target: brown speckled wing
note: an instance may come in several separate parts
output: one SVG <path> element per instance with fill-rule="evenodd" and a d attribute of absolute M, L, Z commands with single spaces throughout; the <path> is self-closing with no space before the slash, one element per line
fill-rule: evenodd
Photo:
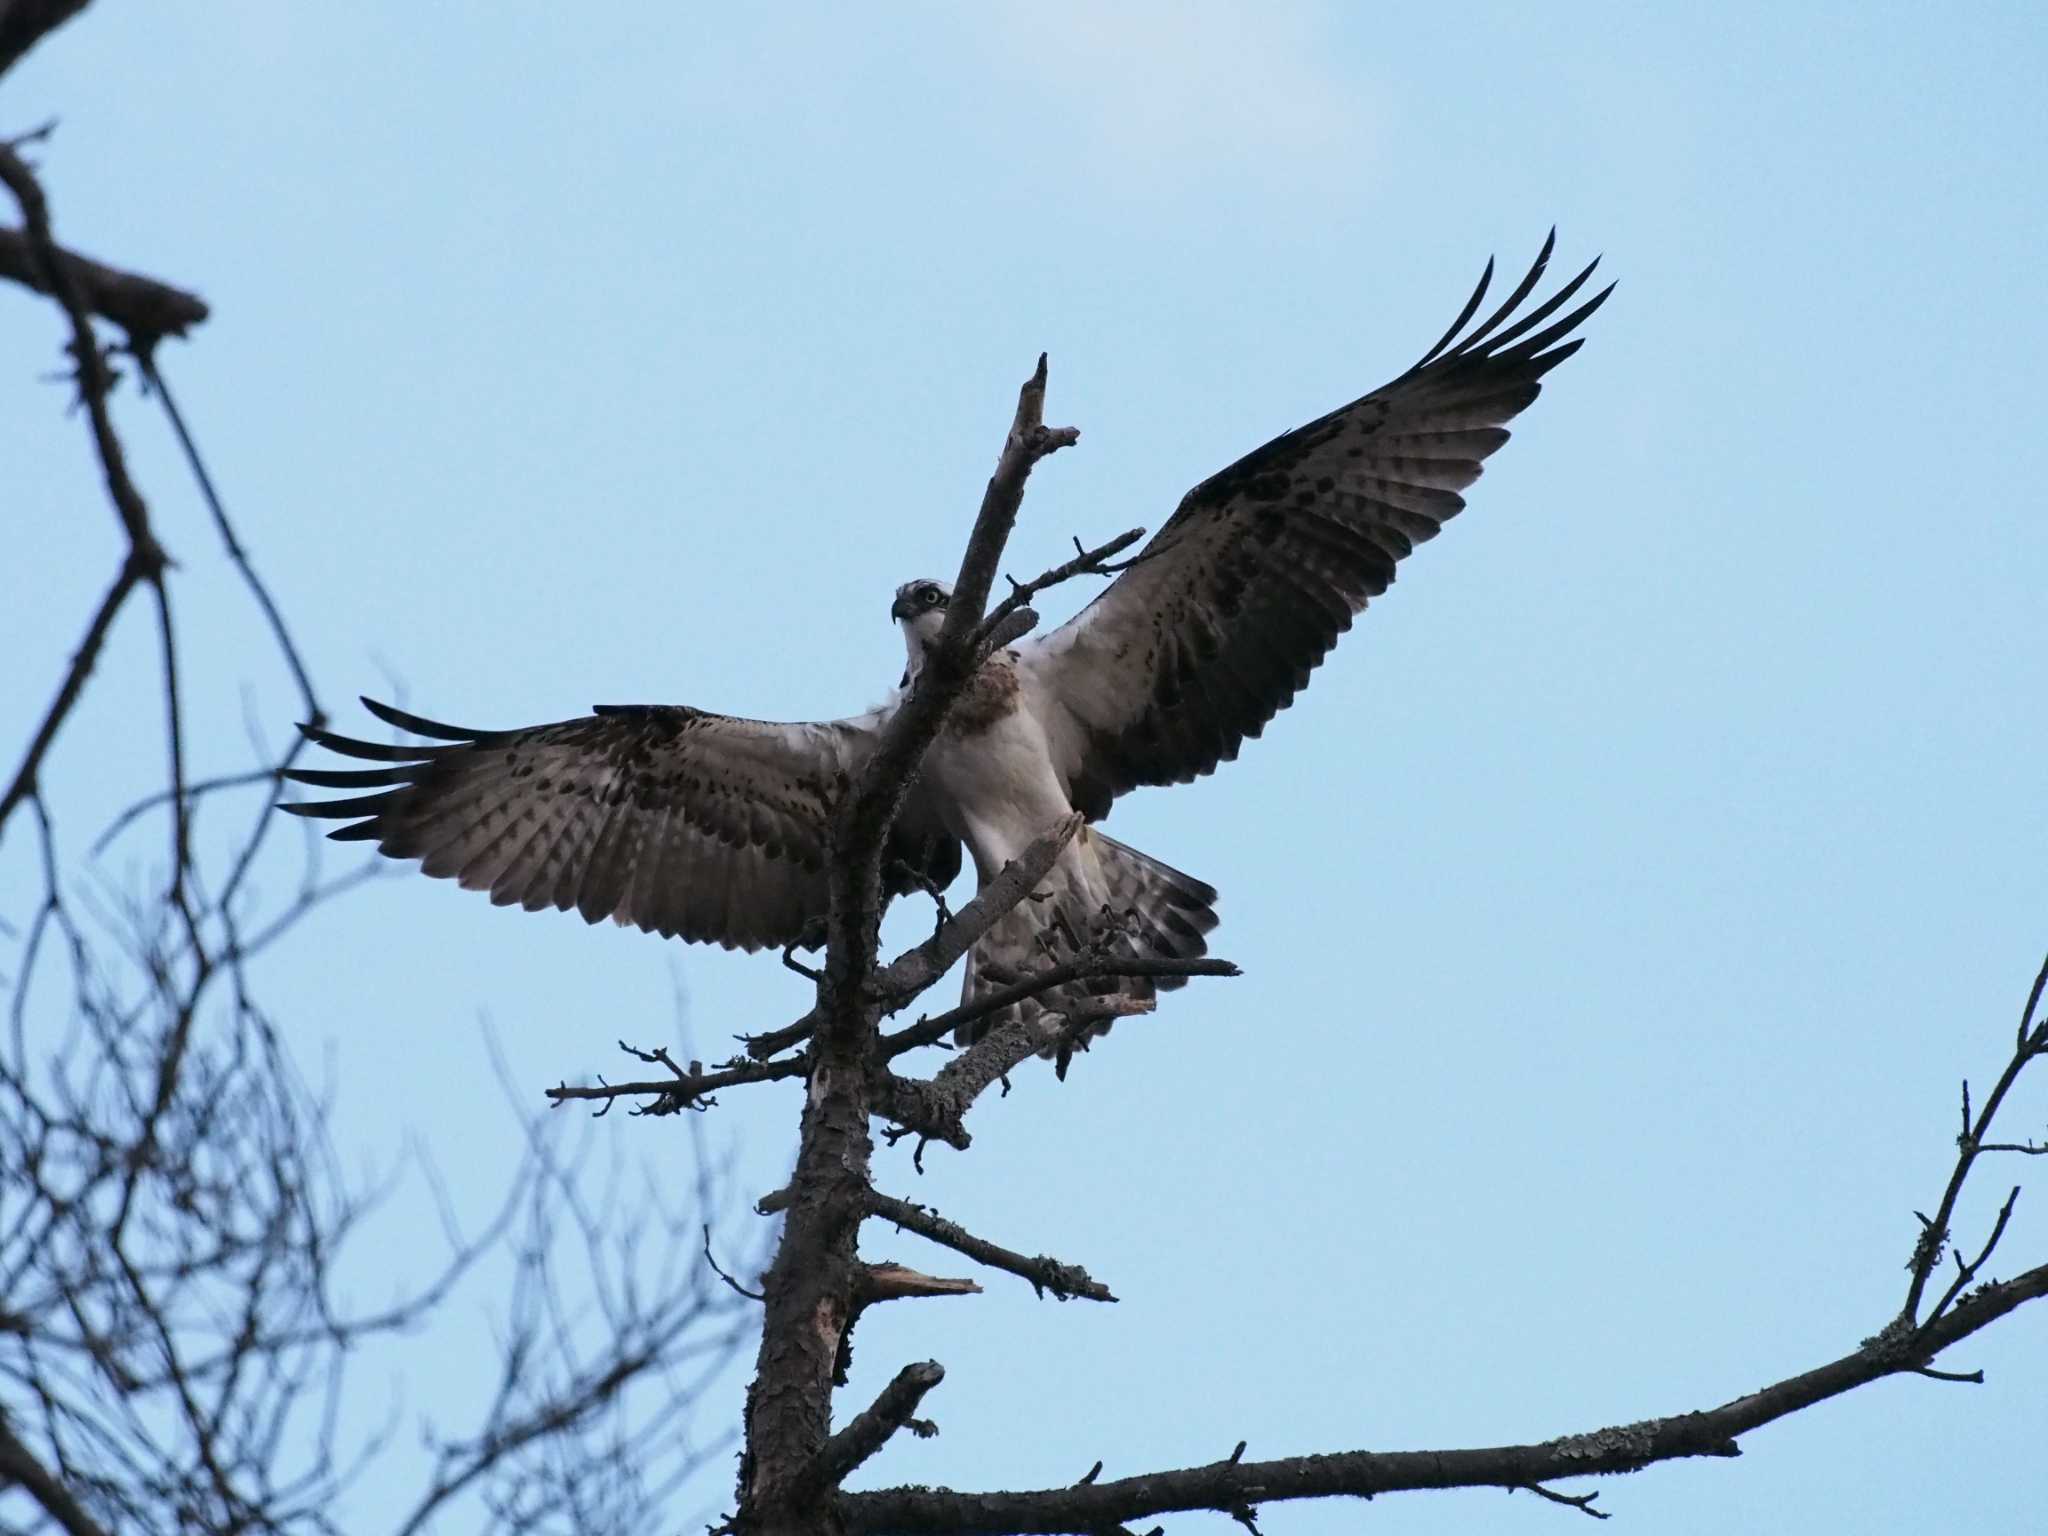
<path fill-rule="evenodd" d="M 285 805 L 295 815 L 350 820 L 332 838 L 373 841 L 386 856 L 421 860 L 423 872 L 487 892 L 497 904 L 577 910 L 591 923 L 608 917 L 656 932 L 749 950 L 799 941 L 826 915 L 825 840 L 832 805 L 873 744 L 881 714 L 827 723 L 783 724 L 739 719 L 677 706 L 601 706 L 592 716 L 518 730 L 480 731 L 444 725 L 365 699 L 372 714 L 432 744 L 385 745 L 308 728 L 309 738 L 345 756 L 386 765 L 368 769 L 294 770 L 287 777 L 315 787 L 369 791 L 349 798 Z M 959 871 L 960 849 L 912 795 L 889 848 L 893 895 L 901 893 L 909 870 L 944 885 Z"/>
<path fill-rule="evenodd" d="M 1547 269 L 1555 231 L 1525 278 L 1488 318 L 1468 330 L 1492 278 L 1491 262 L 1457 320 L 1423 359 L 1392 383 L 1266 445 L 1191 490 L 1135 563 L 1066 626 L 1017 648 L 1027 701 L 1045 724 L 1073 803 L 1092 818 L 1105 814 L 1114 797 L 1136 786 L 1187 782 L 1229 759 L 1292 699 L 1358 613 L 1394 580 L 1397 563 L 1465 506 L 1461 493 L 1509 436 L 1504 425 L 1537 398 L 1542 377 L 1583 344 L 1569 335 L 1604 302 L 1612 286 L 1552 321 L 1590 279 L 1596 261 L 1527 312 L 1518 313 Z"/>

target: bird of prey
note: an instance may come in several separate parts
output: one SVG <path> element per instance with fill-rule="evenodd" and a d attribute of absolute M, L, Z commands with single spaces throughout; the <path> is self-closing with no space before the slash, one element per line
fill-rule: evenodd
<path fill-rule="evenodd" d="M 966 846 L 981 884 L 1070 812 L 1097 823 L 1132 788 L 1189 782 L 1230 759 L 1291 701 L 1356 616 L 1394 580 L 1397 563 L 1465 506 L 1461 494 L 1508 436 L 1504 426 L 1538 396 L 1541 379 L 1583 344 L 1571 334 L 1606 299 L 1612 285 L 1558 317 L 1587 283 L 1598 261 L 1525 310 L 1547 267 L 1554 231 L 1525 278 L 1474 326 L 1493 264 L 1438 344 L 1391 383 L 1263 446 L 1192 489 L 1134 562 L 1066 625 L 992 654 L 949 715 L 905 801 L 884 860 L 889 895 L 951 884 Z M 816 941 L 827 906 L 827 831 L 834 806 L 903 695 L 874 711 L 825 723 L 768 723 L 673 705 L 600 706 L 589 716 L 514 730 L 459 729 L 365 700 L 374 715 L 430 744 L 387 745 L 308 728 L 312 740 L 372 768 L 291 771 L 298 783 L 362 793 L 285 806 L 300 815 L 348 820 L 331 837 L 375 842 L 380 852 L 530 911 L 550 907 L 746 951 Z M 1039 891 L 969 952 L 964 998 L 1013 980 L 1050 953 L 1092 943 L 1118 955 L 1196 958 L 1217 921 L 1213 888 L 1087 825 L 1070 841 Z M 899 586 L 889 607 L 907 645 L 907 687 L 944 624 L 949 585 L 927 578 Z M 1116 987 L 1142 1007 L 1155 983 L 1128 977 Z M 1041 994 L 1035 1009 L 1072 1009 L 1073 993 Z"/>

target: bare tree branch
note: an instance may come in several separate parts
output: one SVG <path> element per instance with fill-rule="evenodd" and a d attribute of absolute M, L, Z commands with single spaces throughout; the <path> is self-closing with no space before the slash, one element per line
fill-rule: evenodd
<path fill-rule="evenodd" d="M 138 362 L 146 382 L 160 401 L 210 513 L 221 542 L 263 614 L 273 642 L 289 670 L 299 694 L 301 717 L 306 724 L 319 726 L 326 718 L 296 643 L 269 589 L 257 574 L 247 550 L 229 517 L 213 478 L 154 357 L 153 347 L 138 350 Z"/>
<path fill-rule="evenodd" d="M 808 1527 L 799 1491 L 829 1437 L 832 1385 L 840 1375 L 856 1315 L 857 1242 L 869 1185 L 869 1060 L 880 1013 L 871 989 L 882 907 L 880 865 L 888 831 L 929 745 L 980 663 L 974 644 L 992 580 L 1034 464 L 1078 437 L 1074 430 L 1044 428 L 1045 358 L 1020 392 L 1010 432 L 984 495 L 938 641 L 832 820 L 827 942 L 797 1161 L 776 1258 L 764 1282 L 766 1301 L 762 1343 L 747 1409 L 747 1445 L 740 1471 L 740 1506 L 762 1533 Z"/>
<path fill-rule="evenodd" d="M 1923 1228 L 1909 1264 L 1911 1279 L 1898 1321 L 1908 1326 L 1914 1323 L 1934 1269 L 1950 1241 L 1950 1228 L 1956 1205 L 1978 1156 L 1983 1152 L 1991 1124 L 2023 1069 L 2032 1061 L 2048 1053 L 2048 1019 L 2034 1022 L 2048 978 L 2048 960 L 2044 960 L 2024 1003 L 2013 1054 L 1973 1122 L 1970 1114 L 1967 1082 L 1964 1086 L 1963 1130 L 1958 1140 L 1959 1153 L 1933 1218 L 1923 1218 Z M 2009 1201 L 1990 1242 L 1995 1245 L 2012 1207 Z M 1935 1309 L 1937 1317 L 1961 1287 L 1956 1285 Z"/>
<path fill-rule="evenodd" d="M 128 537 L 129 550 L 46 714 L 8 788 L 0 796 L 0 838 L 13 811 L 35 787 L 37 773 L 62 724 L 76 704 L 113 619 L 137 585 L 148 582 L 162 594 L 162 575 L 167 559 L 152 530 L 146 506 L 129 476 L 124 455 L 106 403 L 114 381 L 94 334 L 83 299 L 56 249 L 43 190 L 12 144 L 0 143 L 0 178 L 21 206 L 30 254 L 49 291 L 54 294 L 70 322 L 72 354 L 106 488 Z"/>
<path fill-rule="evenodd" d="M 1243 973 L 1233 962 L 1214 958 L 1186 959 L 1100 954 L 1055 963 L 1025 977 L 1014 984 L 987 992 L 973 1001 L 885 1036 L 880 1047 L 884 1057 L 893 1057 L 913 1049 L 941 1041 L 962 1027 L 1074 981 L 1099 978 L 1238 977 Z"/>
<path fill-rule="evenodd" d="M 42 190 L 12 145 L 0 147 L 0 176 L 22 207 L 26 228 L 13 242 L 66 315 L 73 366 L 108 496 L 128 537 L 128 552 L 44 714 L 22 730 L 29 744 L 0 802 L 0 831 L 19 808 L 36 835 L 42 884 L 25 929 L 0 922 L 0 935 L 19 942 L 0 1062 L 0 1485 L 19 1489 L 67 1532 L 332 1532 L 335 1499 L 370 1467 L 389 1436 L 374 1432 L 349 1454 L 339 1450 L 347 1365 L 369 1342 L 421 1327 L 492 1254 L 510 1258 L 515 1280 L 496 1394 L 465 1436 L 436 1440 L 434 1468 L 409 1517 L 416 1528 L 464 1500 L 485 1503 L 502 1525 L 620 1532 L 645 1528 L 655 1503 L 722 1449 L 680 1436 L 691 1403 L 740 1345 L 747 1315 L 700 1274 L 688 1236 L 713 1212 L 704 1172 L 687 1216 L 646 1201 L 623 1222 L 591 1212 L 579 1163 L 536 1134 L 497 1215 L 468 1237 L 447 1211 L 448 1250 L 439 1267 L 384 1306 L 354 1311 L 332 1295 L 332 1275 L 382 1196 L 343 1180 L 327 1138 L 329 1106 L 301 1082 L 247 962 L 364 874 L 323 878 L 309 840 L 298 873 L 262 854 L 273 821 L 268 790 L 299 747 L 254 769 L 190 778 L 167 562 L 114 432 L 106 400 L 114 378 L 91 319 L 125 300 L 94 289 L 106 274 L 56 248 Z M 169 812 L 168 888 L 134 898 L 88 865 L 79 880 L 64 865 L 49 805 L 57 739 L 85 696 L 117 614 L 140 585 L 153 590 L 165 782 L 113 821 L 111 839 L 142 814 Z M 129 315 L 137 362 L 177 436 L 220 538 L 308 715 L 318 716 L 317 694 L 281 611 L 262 581 L 150 352 L 149 323 Z M 251 799 L 242 828 L 194 828 L 195 806 Z M 581 1238 L 584 1254 L 574 1310 L 561 1298 L 562 1266 Z M 87 920 L 74 914 L 80 887 L 98 901 Z M 761 1081 L 793 1072 L 779 1063 L 748 1068 Z M 0 37 L 23 10 L 0 6 Z"/>
<path fill-rule="evenodd" d="M 904 1367 L 869 1407 L 829 1439 L 797 1482 L 797 1497 L 812 1499 L 833 1488 L 873 1455 L 900 1429 L 913 1422 L 913 1417 L 924 1396 L 944 1378 L 944 1368 L 933 1360 Z M 927 1425 L 919 1431 L 926 1436 L 937 1432 Z"/>
<path fill-rule="evenodd" d="M 1118 1299 L 1080 1266 L 1067 1264 L 1044 1255 L 1028 1257 L 975 1236 L 929 1208 L 870 1190 L 868 1207 L 876 1216 L 984 1264 L 1014 1274 L 1031 1284 L 1042 1295 L 1049 1290 L 1060 1301 L 1072 1297 L 1112 1303 Z"/>
<path fill-rule="evenodd" d="M 939 1141 L 964 1151 L 973 1141 L 964 1124 L 965 1114 L 982 1093 L 1031 1056 L 1073 1049 L 1102 1024 L 1153 1011 L 1153 1000 L 1114 996 L 1090 1000 L 1067 1011 L 1005 1020 L 948 1063 L 930 1080 L 911 1079 L 884 1072 L 877 1074 L 874 1089 L 876 1112 L 926 1139 Z"/>
<path fill-rule="evenodd" d="M 121 327 L 139 350 L 166 336 L 181 336 L 210 316 L 209 306 L 197 295 L 150 277 L 117 269 L 60 247 L 53 254 L 87 311 Z M 36 258 L 26 231 L 15 227 L 0 227 L 0 276 L 42 294 L 54 294 L 53 284 Z"/>
<path fill-rule="evenodd" d="M 1528 1444 L 1469 1450 L 1337 1453 L 1254 1462 L 1226 1461 L 1105 1482 L 1026 1491 L 965 1493 L 908 1487 L 840 1495 L 836 1511 L 848 1531 L 916 1536 L 937 1532 L 1085 1534 L 1159 1513 L 1204 1509 L 1228 1513 L 1242 1505 L 1339 1496 L 1369 1497 L 1403 1491 L 1483 1486 L 1529 1488 L 1567 1478 L 1634 1471 L 1664 1460 L 1738 1454 L 1739 1436 L 1874 1380 L 1906 1371 L 2038 1296 L 2048 1295 L 2048 1265 L 1978 1292 L 1913 1338 L 1911 1360 L 1871 1346 L 1715 1408 Z"/>
<path fill-rule="evenodd" d="M 0 0 L 0 75 L 4 75 L 16 62 L 46 36 L 85 8 L 89 0 Z"/>
<path fill-rule="evenodd" d="M 877 973 L 866 990 L 886 1012 L 902 1006 L 932 985 L 1002 918 L 1033 893 L 1082 826 L 1084 818 L 1077 812 L 1062 819 L 1035 839 L 930 939 L 907 951 Z"/>
<path fill-rule="evenodd" d="M 1004 636 L 1004 627 L 1012 616 L 1030 612 L 1028 605 L 1041 592 L 1085 574 L 1112 577 L 1129 564 L 1114 567 L 1108 563 L 1119 553 L 1137 543 L 1145 534 L 1144 528 L 1133 528 L 1092 549 L 1085 549 L 1075 540 L 1076 556 L 1043 572 L 1031 581 L 1020 584 L 1012 581 L 1012 593 L 991 609 L 982 626 L 977 647 L 985 654 L 1011 641 Z"/>
<path fill-rule="evenodd" d="M 53 1520 L 70 1536 L 110 1536 L 105 1528 L 92 1518 L 61 1480 L 38 1460 L 15 1434 L 4 1413 L 0 1413 L 0 1486 L 9 1483 L 24 1488 Z"/>
<path fill-rule="evenodd" d="M 576 1101 L 598 1101 L 607 1103 L 622 1097 L 651 1097 L 657 1101 L 648 1112 L 664 1114 L 708 1105 L 710 1095 L 724 1088 L 746 1084 L 790 1079 L 806 1074 L 808 1058 L 798 1057 L 774 1061 L 738 1064 L 721 1070 L 684 1072 L 669 1079 L 589 1086 L 558 1085 L 545 1091 L 554 1104 Z"/>
<path fill-rule="evenodd" d="M 1082 825 L 1083 818 L 1076 814 L 1066 817 L 1035 839 L 932 936 L 883 967 L 864 984 L 867 995 L 885 1011 L 895 1011 L 932 985 L 986 933 L 1039 884 Z M 790 1026 L 747 1039 L 748 1054 L 766 1059 L 810 1036 L 817 1026 L 820 1011 L 816 1008 Z"/>

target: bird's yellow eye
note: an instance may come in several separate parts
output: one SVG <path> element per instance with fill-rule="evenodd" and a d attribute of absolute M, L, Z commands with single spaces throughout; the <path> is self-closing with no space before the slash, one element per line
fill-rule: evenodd
<path fill-rule="evenodd" d="M 931 586 L 926 586 L 919 595 L 922 602 L 927 606 L 936 605 L 940 600 L 941 594 L 938 588 Z"/>

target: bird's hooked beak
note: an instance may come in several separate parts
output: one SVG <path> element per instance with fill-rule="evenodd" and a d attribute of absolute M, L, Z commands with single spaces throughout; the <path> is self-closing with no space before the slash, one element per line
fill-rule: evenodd
<path fill-rule="evenodd" d="M 890 610 L 891 621 L 902 621 L 911 618 L 917 610 L 908 593 L 899 593 L 893 600 Z"/>

